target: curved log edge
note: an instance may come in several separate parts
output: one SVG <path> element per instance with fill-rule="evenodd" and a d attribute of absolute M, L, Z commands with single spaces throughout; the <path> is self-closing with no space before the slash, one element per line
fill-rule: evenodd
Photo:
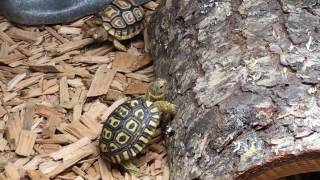
<path fill-rule="evenodd" d="M 150 50 L 155 62 L 155 68 L 158 76 L 167 78 L 171 87 L 170 96 L 179 107 L 178 113 L 169 125 L 174 132 L 167 139 L 169 158 L 171 166 L 171 179 L 238 179 L 259 175 L 252 173 L 263 171 L 271 162 L 293 157 L 303 158 L 304 153 L 320 151 L 320 119 L 319 94 L 320 54 L 319 37 L 320 7 L 317 1 L 279 0 L 231 0 L 213 1 L 166 0 L 153 19 L 148 32 L 150 39 Z"/>

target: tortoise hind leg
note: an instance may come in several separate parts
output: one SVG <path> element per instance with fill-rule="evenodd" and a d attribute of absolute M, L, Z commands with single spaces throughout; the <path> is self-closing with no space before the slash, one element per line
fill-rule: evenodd
<path fill-rule="evenodd" d="M 126 171 L 130 173 L 130 174 L 135 176 L 139 178 L 140 177 L 147 175 L 144 173 L 137 167 L 131 162 L 129 161 L 125 161 L 121 163 L 122 167 L 126 169 Z"/>
<path fill-rule="evenodd" d="M 119 50 L 126 52 L 127 50 L 128 49 L 117 40 L 115 39 L 114 38 L 113 43 L 114 47 Z"/>

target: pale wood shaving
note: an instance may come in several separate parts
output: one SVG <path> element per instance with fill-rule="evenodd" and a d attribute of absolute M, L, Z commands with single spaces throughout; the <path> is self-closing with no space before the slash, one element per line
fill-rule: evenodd
<path fill-rule="evenodd" d="M 87 151 L 81 150 L 82 152 L 78 154 L 71 159 L 66 160 L 59 164 L 54 169 L 47 173 L 45 174 L 49 177 L 54 177 L 65 170 L 66 169 L 70 167 L 77 162 L 82 159 L 92 154 L 93 154 L 92 150 L 85 150 Z"/>
<path fill-rule="evenodd" d="M 114 60 L 112 68 L 117 70 L 117 71 L 129 73 L 139 69 L 151 63 L 152 61 L 149 55 L 145 54 L 146 55 L 135 55 L 123 52 L 117 52 L 115 55 L 115 60 Z"/>
<path fill-rule="evenodd" d="M 101 95 L 106 94 L 115 75 L 116 71 L 111 70 L 105 65 L 101 65 L 103 66 L 99 67 L 93 79 L 92 83 L 88 92 L 87 97 L 92 97 Z"/>
<path fill-rule="evenodd" d="M 36 156 L 34 157 L 30 160 L 30 161 L 25 164 L 24 164 L 22 168 L 26 170 L 36 170 L 38 167 L 40 163 L 44 162 L 44 159 L 40 156 Z"/>
<path fill-rule="evenodd" d="M 36 41 L 41 41 L 43 37 L 38 34 L 40 33 L 29 31 L 23 30 L 15 27 L 11 27 L 9 31 L 7 31 L 7 34 L 11 37 L 15 39 L 26 41 L 33 41 L 38 42 Z"/>
<path fill-rule="evenodd" d="M 77 35 L 81 34 L 81 30 L 80 28 L 72 27 L 64 26 L 62 26 L 58 28 L 58 33 L 61 34 L 70 34 L 68 35 L 73 34 Z"/>
<path fill-rule="evenodd" d="M 96 55 L 94 56 L 84 56 L 74 57 L 72 61 L 72 62 L 79 63 L 96 64 L 107 64 L 111 62 L 112 62 L 113 58 L 111 57 L 109 56 L 111 55 L 101 56 Z"/>
<path fill-rule="evenodd" d="M 18 171 L 18 168 L 12 163 L 7 163 L 7 165 L 5 167 L 5 173 L 8 178 L 8 179 L 13 180 L 19 180 L 21 176 L 20 175 Z"/>
<path fill-rule="evenodd" d="M 99 101 L 96 101 L 96 102 L 92 104 L 90 108 L 84 115 L 85 117 L 90 118 L 95 120 L 96 119 L 100 116 L 106 111 L 108 110 L 108 106 L 107 106 Z"/>
<path fill-rule="evenodd" d="M 71 144 L 67 146 L 66 146 L 58 151 L 51 154 L 50 155 L 54 160 L 58 160 L 63 158 L 63 157 L 67 156 L 71 153 L 82 147 L 87 145 L 91 142 L 89 138 L 85 137 L 81 139 L 76 142 Z"/>
<path fill-rule="evenodd" d="M 0 118 L 4 116 L 7 112 L 4 108 L 5 107 L 0 106 Z"/>
<path fill-rule="evenodd" d="M 31 179 L 32 180 L 49 180 L 49 178 L 40 171 L 31 170 L 27 170 L 27 174 Z"/>
<path fill-rule="evenodd" d="M 63 37 L 54 30 L 53 28 L 49 27 L 45 27 L 46 30 L 53 36 L 62 43 L 66 43 L 70 41 L 69 40 Z"/>
<path fill-rule="evenodd" d="M 68 107 L 69 102 L 70 100 L 70 96 L 68 90 L 67 77 L 65 76 L 61 78 L 60 83 L 60 105 L 64 107 Z"/>
<path fill-rule="evenodd" d="M 151 78 L 146 75 L 135 73 L 129 73 L 127 74 L 126 75 L 126 76 L 134 79 L 147 82 L 151 82 Z"/>
<path fill-rule="evenodd" d="M 35 111 L 34 106 L 35 105 L 31 102 L 27 102 L 24 115 L 23 121 L 22 128 L 26 130 L 31 130 L 32 127 L 34 123 L 34 119 L 33 119 Z"/>
<path fill-rule="evenodd" d="M 22 125 L 20 119 L 14 119 L 10 121 L 8 121 L 6 131 L 6 136 L 9 144 L 12 149 L 16 149 L 15 148 L 18 142 L 21 129 L 22 129 Z"/>
<path fill-rule="evenodd" d="M 2 152 L 6 149 L 8 141 L 7 143 L 7 140 L 1 137 L 0 140 L 0 152 Z"/>
<path fill-rule="evenodd" d="M 7 91 L 11 91 L 16 85 L 17 84 L 26 77 L 26 73 L 21 73 L 23 74 L 20 74 L 16 76 L 11 80 L 8 82 L 7 86 L 7 88 L 8 86 Z"/>
<path fill-rule="evenodd" d="M 15 152 L 19 155 L 23 156 L 27 156 L 31 155 L 36 138 L 36 134 L 30 131 L 25 130 L 21 130 L 20 133 L 19 138 L 17 143 L 17 147 Z"/>
<path fill-rule="evenodd" d="M 145 94 L 145 93 L 148 88 L 149 84 L 147 83 L 132 83 L 134 84 L 129 84 L 127 88 L 124 92 L 124 94 Z"/>
<path fill-rule="evenodd" d="M 59 54 L 61 54 L 69 52 L 73 50 L 75 50 L 85 47 L 85 46 L 90 44 L 94 42 L 94 40 L 90 38 L 86 38 L 88 39 L 84 39 L 77 41 L 71 42 L 67 42 L 58 46 L 56 50 Z"/>

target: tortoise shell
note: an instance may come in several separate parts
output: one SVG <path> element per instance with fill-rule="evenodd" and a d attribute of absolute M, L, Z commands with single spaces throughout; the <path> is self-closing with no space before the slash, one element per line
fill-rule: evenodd
<path fill-rule="evenodd" d="M 109 5 L 101 12 L 99 14 L 101 18 L 103 27 L 110 35 L 119 40 L 124 40 L 129 39 L 137 35 L 143 30 L 144 26 L 144 12 L 142 8 L 133 4 L 129 1 L 121 0 L 115 0 Z"/>
<path fill-rule="evenodd" d="M 153 137 L 158 126 L 160 122 L 160 114 L 159 109 L 155 106 L 153 102 L 146 100 L 142 98 L 137 98 L 135 99 L 129 100 L 117 107 L 109 116 L 103 126 L 100 138 L 99 146 L 102 156 L 110 160 L 114 163 L 119 163 L 125 160 L 129 160 L 130 158 L 135 157 L 138 153 L 142 151 L 147 144 Z"/>

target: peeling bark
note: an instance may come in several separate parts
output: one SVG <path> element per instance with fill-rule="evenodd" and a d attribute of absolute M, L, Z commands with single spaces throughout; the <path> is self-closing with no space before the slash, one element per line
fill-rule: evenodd
<path fill-rule="evenodd" d="M 292 0 L 201 0 L 194 1 L 186 0 L 166 0 L 151 22 L 149 33 L 151 41 L 151 53 L 155 62 L 155 68 L 158 76 L 167 78 L 171 87 L 169 96 L 179 107 L 178 113 L 168 125 L 175 131 L 167 137 L 168 152 L 171 169 L 171 179 L 179 180 L 184 179 L 247 179 L 259 176 L 269 169 L 298 160 L 317 159 L 320 148 L 320 109 L 319 105 L 320 57 L 320 36 L 319 32 L 320 18 L 320 3 L 315 0 L 306 1 Z M 277 175 L 289 175 L 282 172 Z"/>

